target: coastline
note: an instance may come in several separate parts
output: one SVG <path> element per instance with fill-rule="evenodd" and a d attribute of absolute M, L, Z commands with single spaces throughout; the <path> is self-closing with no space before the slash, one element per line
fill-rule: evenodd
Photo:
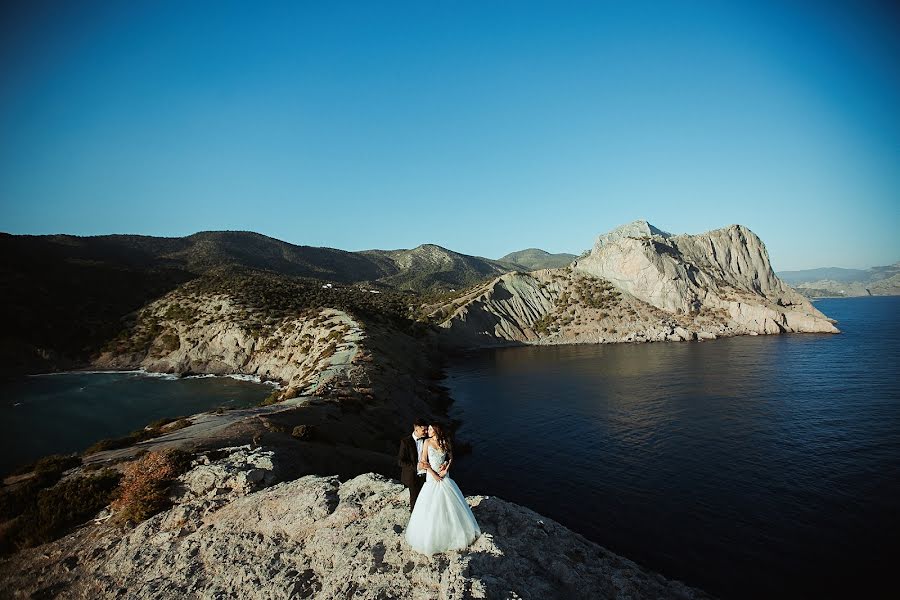
<path fill-rule="evenodd" d="M 315 380 L 316 384 L 305 388 L 284 384 L 292 378 L 281 376 L 276 390 L 285 394 L 272 405 L 215 413 L 200 413 L 190 416 L 186 426 L 131 445 L 96 452 L 84 457 L 84 466 L 90 469 L 110 465 L 117 469 L 140 454 L 166 448 L 179 448 L 196 455 L 244 444 L 271 449 L 282 461 L 280 479 L 290 481 L 309 476 L 335 475 L 346 481 L 370 472 L 395 479 L 395 444 L 404 423 L 419 415 L 445 414 L 446 406 L 453 400 L 440 392 L 441 377 L 435 376 L 436 363 L 444 354 L 431 348 L 436 338 L 418 340 L 384 326 L 367 325 L 363 327 L 356 323 L 357 331 L 349 341 L 350 349 L 329 354 L 317 362 L 314 372 L 292 370 L 293 383 Z M 168 356 L 107 353 L 90 366 L 66 372 L 87 374 L 92 372 L 129 373 L 175 380 L 179 373 L 192 373 L 186 377 L 248 377 L 237 369 L 251 360 L 270 377 L 283 375 L 283 369 L 295 369 L 290 359 L 300 347 L 285 343 L 272 350 L 266 337 L 255 338 L 228 328 L 177 324 L 178 352 Z M 199 340 L 216 337 L 236 341 L 241 352 L 234 354 L 231 364 L 209 360 L 209 345 Z M 326 322 L 315 334 L 327 340 L 336 330 Z M 617 339 L 615 343 L 653 341 L 645 339 Z M 572 341 L 567 344 L 598 345 L 593 342 Z M 508 346 L 545 345 L 510 342 Z M 214 372 L 204 372 L 203 366 L 215 366 Z M 497 348 L 494 344 L 468 350 Z M 287 396 L 290 389 L 298 390 L 297 395 Z M 326 373 L 330 376 L 324 382 L 320 376 Z"/>
<path fill-rule="evenodd" d="M 230 378 L 236 380 L 272 386 L 277 390 L 283 388 L 284 382 L 274 379 L 270 379 L 254 374 L 232 373 L 219 373 L 179 374 L 167 372 L 149 371 L 143 368 L 133 369 L 93 369 L 88 367 L 59 371 L 40 373 L 34 373 L 24 374 L 28 377 L 38 377 L 75 374 L 133 374 L 151 378 L 155 378 L 167 380 L 192 379 L 215 378 Z"/>

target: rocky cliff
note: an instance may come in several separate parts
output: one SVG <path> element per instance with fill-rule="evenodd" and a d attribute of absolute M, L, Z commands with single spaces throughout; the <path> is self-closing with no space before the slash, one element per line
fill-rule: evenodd
<path fill-rule="evenodd" d="M 277 319 L 263 317 L 258 319 L 234 302 L 230 296 L 223 294 L 195 294 L 179 289 L 151 303 L 136 314 L 132 326 L 92 363 L 95 368 L 142 368 L 150 371 L 171 373 L 250 374 L 277 381 L 299 394 L 313 393 L 321 386 L 342 375 L 347 376 L 364 338 L 363 326 L 344 311 L 326 308 L 301 315 Z"/>
<path fill-rule="evenodd" d="M 223 450 L 224 457 L 198 456 L 192 469 L 180 477 L 170 493 L 174 506 L 131 529 L 110 524 L 108 511 L 64 538 L 0 560 L 0 594 L 4 597 L 113 598 L 241 598 L 267 600 L 274 598 L 436 599 L 507 598 L 531 599 L 664 598 L 708 598 L 703 592 L 666 579 L 527 509 L 494 497 L 476 496 L 467 498 L 484 534 L 468 549 L 427 557 L 408 548 L 402 535 L 409 517 L 407 492 L 397 482 L 368 473 L 343 482 L 332 476 L 308 476 L 271 485 L 279 478 L 278 455 L 264 449 L 241 447 Z"/>
<path fill-rule="evenodd" d="M 807 300 L 784 283 L 773 273 L 763 242 L 746 227 L 735 225 L 703 234 L 672 236 L 644 222 L 636 222 L 600 236 L 591 252 L 564 269 L 506 274 L 430 311 L 445 332 L 442 339 L 454 345 L 521 343 L 541 344 L 708 339 L 724 336 L 806 332 L 837 333 L 836 326 Z"/>

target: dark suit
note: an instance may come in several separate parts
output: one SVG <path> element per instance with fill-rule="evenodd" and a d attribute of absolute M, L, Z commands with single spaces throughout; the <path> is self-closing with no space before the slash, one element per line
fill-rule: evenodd
<path fill-rule="evenodd" d="M 409 488 L 410 500 L 410 512 L 414 508 L 416 500 L 425 481 L 425 474 L 417 475 L 419 458 L 416 443 L 412 435 L 408 435 L 400 440 L 400 447 L 398 455 L 398 463 L 401 468 L 401 475 L 400 480 L 405 486 Z"/>

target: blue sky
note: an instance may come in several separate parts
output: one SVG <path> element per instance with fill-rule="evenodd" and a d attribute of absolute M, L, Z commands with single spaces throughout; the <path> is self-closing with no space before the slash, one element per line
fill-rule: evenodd
<path fill-rule="evenodd" d="M 596 234 L 640 217 L 674 233 L 700 232 L 734 223 L 746 224 L 766 242 L 776 269 L 872 266 L 900 261 L 900 20 L 889 3 L 707 2 L 417 2 L 151 2 L 4 3 L 0 26 L 0 230 L 13 233 L 186 235 L 201 230 L 252 230 L 294 243 L 356 250 L 406 248 L 429 242 L 492 259 L 527 246 L 576 253 L 591 246 Z"/>

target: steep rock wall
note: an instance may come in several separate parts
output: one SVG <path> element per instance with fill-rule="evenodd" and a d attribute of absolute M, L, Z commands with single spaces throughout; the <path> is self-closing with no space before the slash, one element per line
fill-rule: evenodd
<path fill-rule="evenodd" d="M 574 265 L 575 269 L 610 281 L 633 296 L 670 313 L 698 314 L 703 307 L 726 309 L 736 327 L 745 329 L 747 333 L 814 332 L 833 333 L 838 332 L 832 322 L 803 297 L 778 279 L 771 267 L 765 245 L 751 230 L 739 225 L 732 226 L 703 234 L 668 237 L 652 236 L 637 238 L 625 237 L 600 246 Z"/>

